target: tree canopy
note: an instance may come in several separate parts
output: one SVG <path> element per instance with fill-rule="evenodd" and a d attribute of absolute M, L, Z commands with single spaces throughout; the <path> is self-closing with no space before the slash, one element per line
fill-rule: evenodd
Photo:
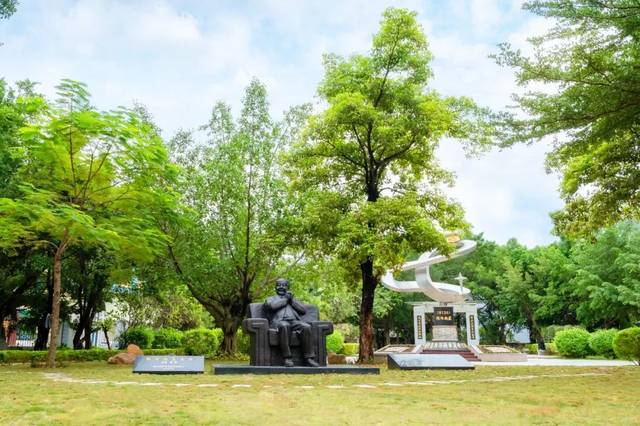
<path fill-rule="evenodd" d="M 515 68 L 518 82 L 524 89 L 542 83 L 548 90 L 530 90 L 514 97 L 524 115 L 505 115 L 502 138 L 505 144 L 538 141 L 548 136 L 554 138 L 554 147 L 547 159 L 548 168 L 562 174 L 560 193 L 566 203 L 564 210 L 552 214 L 558 233 L 584 235 L 623 220 L 640 218 L 640 91 L 640 6 L 636 0 L 575 0 L 541 0 L 524 3 L 524 9 L 556 21 L 556 26 L 544 35 L 529 39 L 534 52 L 527 56 L 505 44 L 497 57 L 498 63 Z"/>

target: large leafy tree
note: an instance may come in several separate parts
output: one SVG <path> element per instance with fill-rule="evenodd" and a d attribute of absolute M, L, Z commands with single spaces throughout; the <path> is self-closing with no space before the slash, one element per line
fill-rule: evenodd
<path fill-rule="evenodd" d="M 529 40 L 534 51 L 529 57 L 505 44 L 497 57 L 499 63 L 515 68 L 519 85 L 525 88 L 546 85 L 550 90 L 543 91 L 532 89 L 514 98 L 525 114 L 521 116 L 510 115 L 505 117 L 504 140 L 506 144 L 538 141 L 548 136 L 555 139 L 555 146 L 548 156 L 548 167 L 562 174 L 561 193 L 566 202 L 565 209 L 552 215 L 558 232 L 576 235 L 590 233 L 602 227 L 611 225 L 622 219 L 640 219 L 640 4 L 635 0 L 537 0 L 525 3 L 524 8 L 538 15 L 553 19 L 557 25 L 546 34 Z"/>
<path fill-rule="evenodd" d="M 290 223 L 291 205 L 288 201 L 284 183 L 277 161 L 279 155 L 303 120 L 305 108 L 295 108 L 286 115 L 283 123 L 275 123 L 269 115 L 266 87 L 254 79 L 246 90 L 239 119 L 234 122 L 229 106 L 220 102 L 215 105 L 209 122 L 203 128 L 208 136 L 205 143 L 197 143 L 189 132 L 180 134 L 172 141 L 172 154 L 184 171 L 181 181 L 184 208 L 181 221 L 173 226 L 174 243 L 169 247 L 169 254 L 179 278 L 191 291 L 193 295 L 207 310 L 224 333 L 223 349 L 229 353 L 235 351 L 235 337 L 249 303 L 256 298 L 275 277 L 279 261 L 286 248 L 293 243 L 294 236 Z"/>
<path fill-rule="evenodd" d="M 99 247 L 124 254 L 131 259 L 148 260 L 164 246 L 166 239 L 153 220 L 157 209 L 171 209 L 172 193 L 164 187 L 171 170 L 163 143 L 151 129 L 143 123 L 138 114 L 123 108 L 109 112 L 98 112 L 90 106 L 88 93 L 84 85 L 66 79 L 58 87 L 58 101 L 54 104 L 47 104 L 42 98 L 28 97 L 21 101 L 37 114 L 20 131 L 21 146 L 19 167 L 16 173 L 18 194 L 11 198 L 0 198 L 0 225 L 3 230 L 0 240 L 0 246 L 9 253 L 25 246 L 48 247 L 53 251 L 53 289 L 51 323 L 51 341 L 56 342 L 58 337 L 63 257 L 67 249 L 74 246 Z M 55 366 L 56 344 L 50 344 L 47 366 Z"/>
<path fill-rule="evenodd" d="M 429 65 L 431 57 L 424 34 L 413 12 L 391 8 L 386 10 L 368 55 L 355 55 L 345 58 L 330 54 L 324 57 L 325 76 L 318 89 L 319 95 L 326 104 L 324 111 L 312 117 L 304 138 L 290 156 L 295 189 L 305 194 L 306 205 L 304 225 L 315 236 L 317 244 L 308 244 L 307 249 L 335 254 L 353 277 L 360 276 L 362 285 L 360 315 L 360 361 L 370 361 L 373 356 L 373 311 L 375 291 L 384 269 L 401 264 L 408 249 L 426 250 L 438 247 L 445 252 L 451 250 L 441 230 L 464 227 L 461 209 L 440 191 L 441 184 L 451 182 L 452 176 L 438 165 L 434 154 L 440 138 L 448 136 L 478 141 L 484 140 L 483 126 L 477 126 L 473 116 L 483 113 L 467 98 L 444 98 L 428 88 L 427 83 L 432 74 Z"/>
<path fill-rule="evenodd" d="M 574 275 L 567 283 L 576 304 L 577 318 L 581 323 L 590 328 L 628 327 L 640 319 L 640 227 L 637 223 L 623 222 L 598 233 L 594 243 L 580 241 L 573 249 L 573 259 L 575 263 Z"/>

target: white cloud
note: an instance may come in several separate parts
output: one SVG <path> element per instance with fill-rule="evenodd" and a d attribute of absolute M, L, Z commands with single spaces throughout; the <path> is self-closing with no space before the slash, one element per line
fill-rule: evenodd
<path fill-rule="evenodd" d="M 345 55 L 368 50 L 372 33 L 376 31 L 382 12 L 391 2 L 385 0 L 305 2 L 290 0 L 253 1 L 223 6 L 204 2 L 186 8 L 179 2 L 144 0 L 133 2 L 97 0 L 56 1 L 22 2 L 18 14 L 0 25 L 0 38 L 5 44 L 0 50 L 0 73 L 11 81 L 28 77 L 41 82 L 44 93 L 52 95 L 54 86 L 61 78 L 71 77 L 88 83 L 98 107 L 107 108 L 137 100 L 148 106 L 167 137 L 179 128 L 193 128 L 205 122 L 215 101 L 221 99 L 238 108 L 244 88 L 255 75 L 267 84 L 274 114 L 278 114 L 291 105 L 313 100 L 317 84 L 322 77 L 321 54 L 329 51 Z M 544 31 L 550 23 L 538 18 L 524 17 L 516 2 L 492 0 L 471 0 L 430 4 L 416 0 L 392 2 L 419 12 L 419 19 L 426 31 L 435 57 L 433 86 L 444 95 L 468 95 L 482 105 L 498 109 L 509 103 L 509 96 L 516 89 L 512 72 L 499 67 L 487 56 L 496 50 L 495 44 L 504 39 L 519 47 L 526 47 L 526 36 Z M 456 143 L 443 141 L 440 153 L 444 165 L 457 173 L 458 179 L 452 194 L 461 201 L 475 230 L 501 242 L 513 236 L 528 244 L 539 244 L 550 241 L 548 211 L 559 207 L 555 177 L 543 174 L 544 147 L 515 147 L 508 151 L 491 153 L 478 159 L 467 160 Z M 493 36 L 499 29 L 500 39 Z"/>

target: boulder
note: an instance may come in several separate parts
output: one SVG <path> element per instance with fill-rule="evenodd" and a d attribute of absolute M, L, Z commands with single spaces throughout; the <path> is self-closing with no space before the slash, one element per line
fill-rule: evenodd
<path fill-rule="evenodd" d="M 130 354 L 140 355 L 144 355 L 143 351 L 136 345 L 134 344 L 129 344 L 127 347 L 127 353 Z"/>
<path fill-rule="evenodd" d="M 108 361 L 109 364 L 133 364 L 135 360 L 138 355 L 144 355 L 142 350 L 138 346 L 133 344 L 129 344 L 127 348 L 127 352 L 123 353 L 120 353 L 109 358 Z"/>
<path fill-rule="evenodd" d="M 347 363 L 346 359 L 346 355 L 340 354 L 329 353 L 328 358 L 328 364 L 332 365 L 339 364 L 345 364 Z"/>

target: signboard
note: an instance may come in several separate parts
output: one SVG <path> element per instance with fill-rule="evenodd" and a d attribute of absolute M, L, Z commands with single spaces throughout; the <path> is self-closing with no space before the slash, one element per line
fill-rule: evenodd
<path fill-rule="evenodd" d="M 133 373 L 162 374 L 200 374 L 204 373 L 204 356 L 173 356 L 140 356 L 136 357 L 133 368 Z"/>
<path fill-rule="evenodd" d="M 457 354 L 394 354 L 387 354 L 388 369 L 412 370 L 425 369 L 475 369 L 474 365 L 469 362 L 461 356 Z"/>
<path fill-rule="evenodd" d="M 469 329 L 470 340 L 476 340 L 476 335 L 475 318 L 473 314 L 470 314 L 469 317 Z"/>
<path fill-rule="evenodd" d="M 423 339 L 423 324 L 422 315 L 417 315 L 417 320 L 416 318 L 417 326 L 417 338 L 419 339 Z"/>
<path fill-rule="evenodd" d="M 434 307 L 433 325 L 454 325 L 453 307 Z"/>

